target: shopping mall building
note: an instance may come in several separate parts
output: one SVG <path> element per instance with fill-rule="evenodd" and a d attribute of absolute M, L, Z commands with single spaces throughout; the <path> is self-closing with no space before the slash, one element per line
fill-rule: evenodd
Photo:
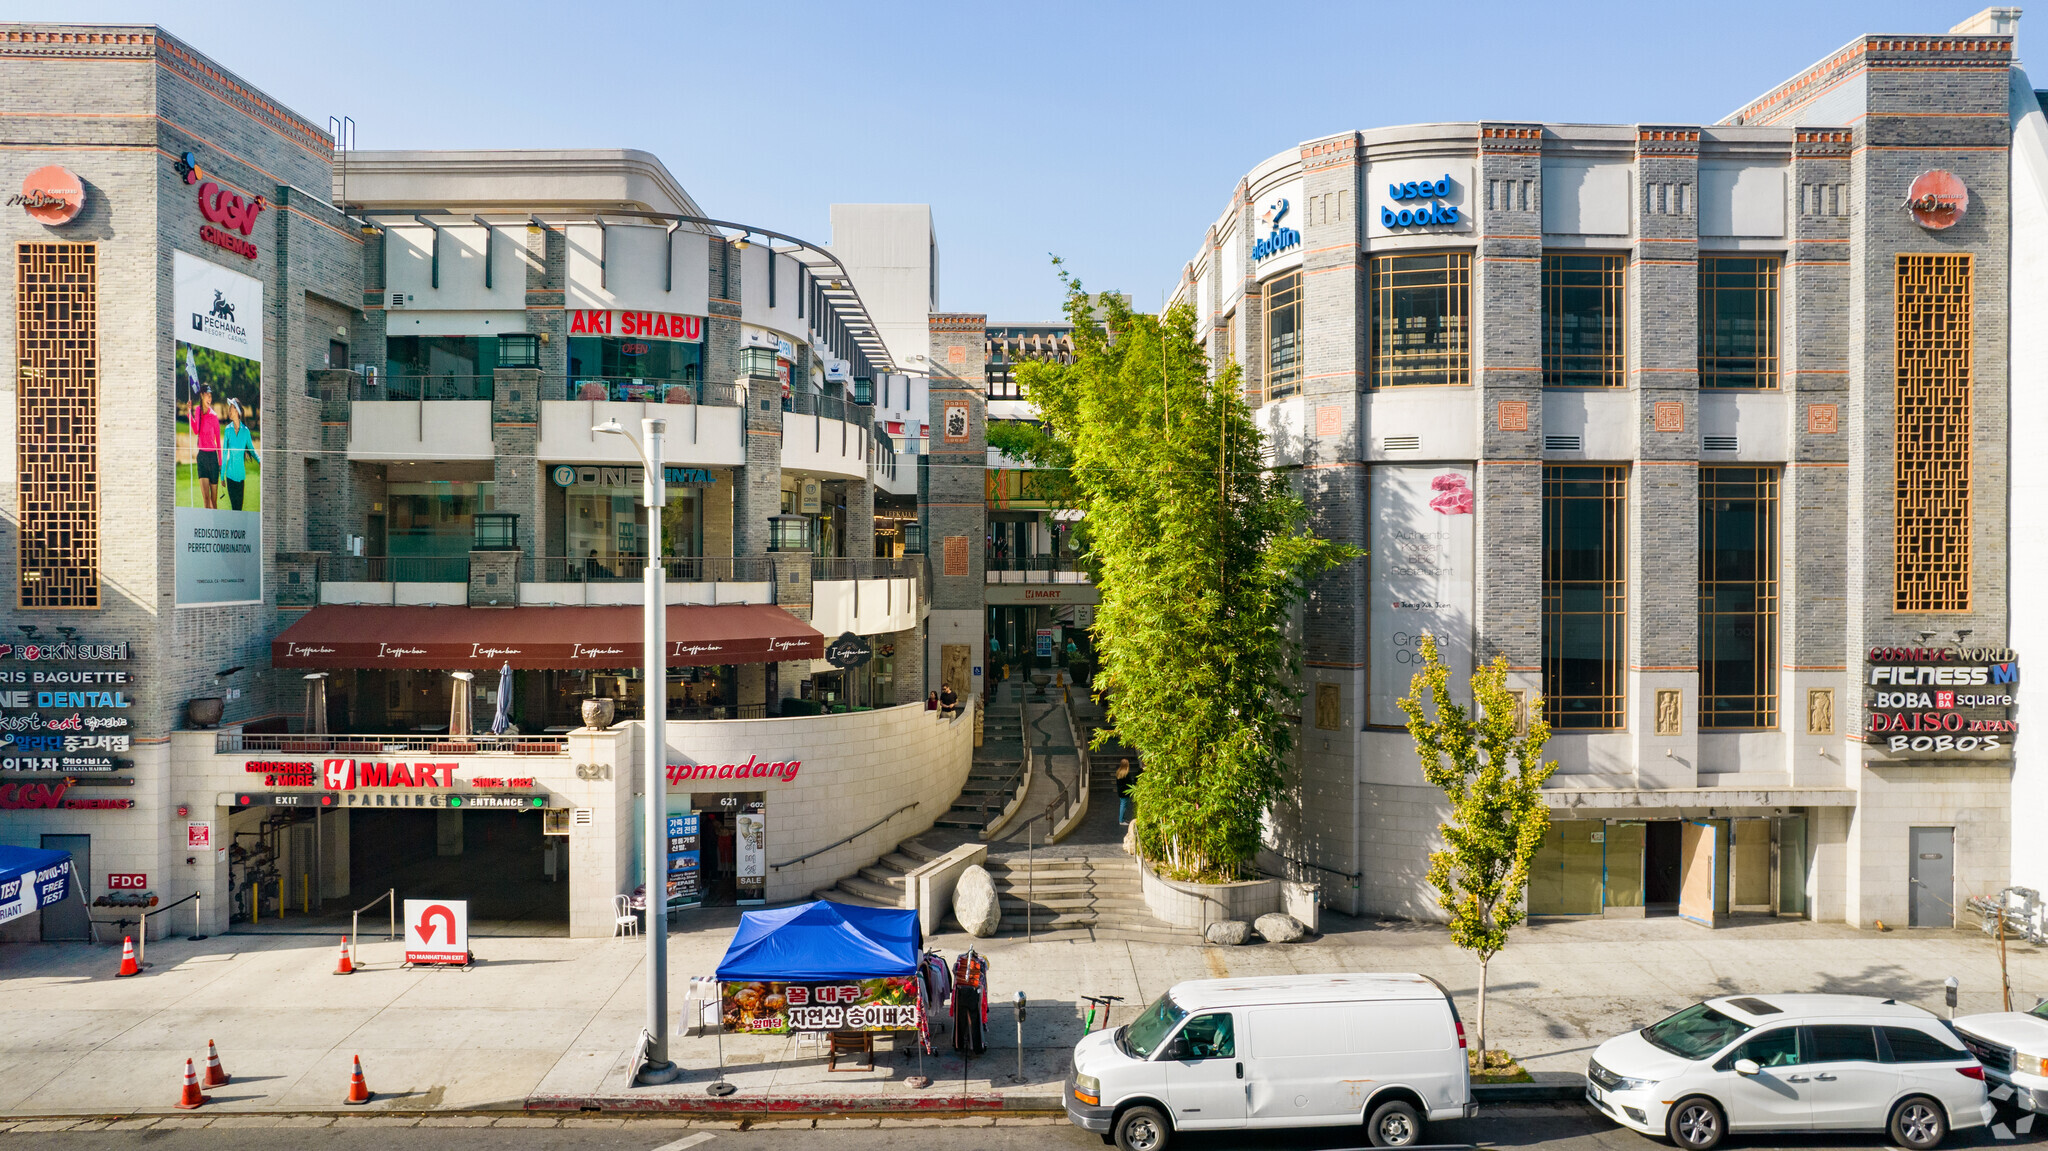
<path fill-rule="evenodd" d="M 1422 777 L 1397 702 L 1409 689 L 1421 635 L 1435 636 L 1460 682 L 1477 661 L 1505 660 L 1512 690 L 1545 703 L 1553 827 L 1531 879 L 1530 911 L 1550 915 L 1683 914 L 1709 923 L 1752 912 L 1893 925 L 1950 924 L 1966 897 L 1996 892 L 2012 873 L 2017 670 L 2009 624 L 2009 505 L 2008 318 L 2016 258 L 2039 278 L 2042 232 L 2014 232 L 2013 139 L 2041 116 L 2011 49 L 2018 10 L 1992 9 L 1946 35 L 1864 35 L 1714 124 L 1433 123 L 1344 132 L 1289 147 L 1246 173 L 1184 271 L 1176 298 L 1193 306 L 1212 357 L 1242 364 L 1246 391 L 1323 533 L 1371 552 L 1315 587 L 1307 611 L 1298 785 L 1275 821 L 1274 865 L 1320 881 L 1332 907 L 1433 918 L 1425 869 L 1444 806 Z M 2018 190 L 2040 214 L 2039 165 Z"/>
<path fill-rule="evenodd" d="M 150 928 L 213 931 L 353 908 L 392 887 L 452 898 L 474 889 L 473 919 L 607 935 L 638 876 L 643 570 L 652 554 L 666 571 L 669 812 L 703 814 L 688 888 L 707 900 L 786 900 L 832 884 L 943 814 L 966 778 L 976 724 L 923 710 L 940 679 L 974 699 L 973 640 L 934 640 L 917 502 L 924 371 L 895 361 L 847 266 L 829 247 L 703 211 L 658 159 L 638 151 L 361 153 L 154 26 L 0 25 L 0 67 L 13 128 L 0 170 L 15 319 L 1 335 L 20 366 L 4 416 L 19 448 L 5 460 L 0 580 L 17 588 L 0 617 L 0 842 L 72 850 L 91 898 L 201 898 Z M 666 507 L 649 514 L 636 442 L 595 429 L 611 420 L 637 435 L 646 419 L 665 421 Z M 9 938 L 78 938 L 87 913 L 67 905 L 0 929 Z M 590 700 L 612 709 L 615 727 L 585 726 Z M 134 920 L 133 908 L 93 907 L 95 921 Z"/>

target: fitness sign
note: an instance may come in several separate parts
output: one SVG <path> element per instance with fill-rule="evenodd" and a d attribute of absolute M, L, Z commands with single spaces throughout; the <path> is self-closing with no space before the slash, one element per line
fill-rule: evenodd
<path fill-rule="evenodd" d="M 1901 647 L 1874 647 L 1867 652 L 1865 742 L 1878 760 L 2009 760 L 2018 724 L 2010 717 L 2019 679 L 2018 657 L 2012 649 L 1999 647 Z"/>

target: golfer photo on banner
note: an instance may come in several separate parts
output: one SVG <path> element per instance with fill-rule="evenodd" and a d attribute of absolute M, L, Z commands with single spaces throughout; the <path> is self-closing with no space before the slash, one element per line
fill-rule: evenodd
<path fill-rule="evenodd" d="M 261 601 L 261 357 L 264 342 L 261 282 L 185 252 L 174 253 L 174 395 L 176 399 L 176 601 L 181 605 L 249 603 Z"/>

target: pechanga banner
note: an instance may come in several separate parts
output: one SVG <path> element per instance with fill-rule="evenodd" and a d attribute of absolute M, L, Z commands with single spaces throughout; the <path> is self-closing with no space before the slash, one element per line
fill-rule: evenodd
<path fill-rule="evenodd" d="M 919 1027 L 919 1006 L 914 977 L 903 976 L 821 984 L 802 984 L 771 982 L 721 983 L 723 1029 L 735 1033 L 772 1034 L 819 1031 L 916 1031 Z"/>
<path fill-rule="evenodd" d="M 261 359 L 263 352 L 263 296 L 261 282 L 188 253 L 174 252 L 174 380 L 177 420 L 175 447 L 176 600 L 179 606 L 261 602 L 262 596 L 261 478 Z"/>

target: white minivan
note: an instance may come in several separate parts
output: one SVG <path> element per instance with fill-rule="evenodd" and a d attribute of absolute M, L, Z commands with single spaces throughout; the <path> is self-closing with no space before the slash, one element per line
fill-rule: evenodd
<path fill-rule="evenodd" d="M 1470 1116 L 1473 1110 L 1464 1029 L 1443 986 L 1419 974 L 1337 974 L 1190 981 L 1175 985 L 1125 1026 L 1086 1035 L 1077 1046 L 1064 1097 L 1069 1120 L 1127 1151 L 1163 1151 L 1175 1131 L 1362 1125 L 1375 1147 L 1405 1147 L 1420 1143 L 1424 1121 Z"/>

